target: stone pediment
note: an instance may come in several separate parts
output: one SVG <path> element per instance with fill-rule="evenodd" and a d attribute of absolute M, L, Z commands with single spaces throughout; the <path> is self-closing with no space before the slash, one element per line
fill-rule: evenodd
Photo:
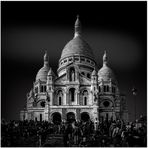
<path fill-rule="evenodd" d="M 55 84 L 62 84 L 66 82 L 66 74 L 63 74 L 63 75 L 59 77 L 55 80 Z"/>

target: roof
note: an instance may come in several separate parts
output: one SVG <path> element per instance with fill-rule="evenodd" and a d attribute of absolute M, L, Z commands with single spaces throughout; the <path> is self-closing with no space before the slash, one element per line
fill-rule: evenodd
<path fill-rule="evenodd" d="M 66 44 L 63 50 L 61 55 L 61 59 L 63 59 L 63 58 L 75 55 L 87 56 L 87 57 L 95 59 L 94 58 L 93 53 L 88 43 L 84 40 L 83 40 L 81 36 L 78 36 L 74 38 Z"/>
<path fill-rule="evenodd" d="M 42 81 L 47 81 L 47 76 L 49 69 L 50 68 L 46 65 L 44 65 L 38 72 L 36 76 L 36 81 L 40 79 Z"/>

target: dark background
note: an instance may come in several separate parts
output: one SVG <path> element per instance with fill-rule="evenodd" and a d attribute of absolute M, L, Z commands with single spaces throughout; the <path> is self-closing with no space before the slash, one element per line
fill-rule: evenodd
<path fill-rule="evenodd" d="M 23 109 L 26 102 L 26 95 L 32 87 L 38 70 L 43 66 L 43 61 L 44 49 L 48 49 L 49 59 L 49 64 L 53 69 L 56 72 L 62 50 L 68 41 L 73 38 L 74 30 L 74 23 L 76 19 L 76 15 L 79 14 L 82 25 L 83 37 L 91 46 L 100 69 L 102 65 L 102 58 L 104 50 L 106 49 L 108 54 L 110 66 L 113 70 L 119 83 L 120 91 L 126 94 L 130 120 L 134 120 L 134 113 L 135 97 L 132 96 L 131 90 L 133 86 L 137 88 L 138 92 L 136 97 L 137 115 L 137 119 L 141 114 L 146 116 L 146 109 L 147 105 L 146 98 L 146 86 L 147 82 L 146 65 L 146 58 L 147 53 L 146 49 L 147 33 L 147 2 L 88 2 L 40 2 L 4 2 L 1 2 L 2 11 L 1 9 L 2 23 L 2 56 L 1 60 L 2 64 L 2 91 L 1 102 L 2 110 L 1 117 L 7 120 L 19 119 L 19 112 Z"/>

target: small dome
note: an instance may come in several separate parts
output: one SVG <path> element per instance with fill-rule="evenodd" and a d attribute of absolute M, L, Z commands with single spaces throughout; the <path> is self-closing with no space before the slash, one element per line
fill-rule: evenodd
<path fill-rule="evenodd" d="M 69 56 L 77 55 L 86 56 L 91 58 L 94 59 L 93 53 L 89 45 L 86 41 L 83 40 L 81 36 L 78 36 L 72 39 L 72 40 L 67 43 L 63 50 L 61 55 L 61 59 L 62 59 Z"/>
<path fill-rule="evenodd" d="M 100 80 L 104 79 L 102 80 L 107 81 L 113 80 L 112 81 L 116 82 L 116 79 L 114 74 L 111 68 L 110 68 L 106 65 L 104 65 L 98 72 L 98 79 Z"/>
<path fill-rule="evenodd" d="M 47 76 L 49 69 L 49 67 L 45 65 L 38 71 L 38 72 L 36 76 L 36 81 L 40 79 L 42 81 L 46 81 L 47 80 Z"/>
<path fill-rule="evenodd" d="M 103 57 L 103 66 L 98 72 L 98 79 L 100 82 L 103 78 L 104 81 L 108 81 L 113 80 L 111 81 L 117 82 L 114 74 L 111 68 L 108 67 L 108 59 L 106 51 L 105 50 Z"/>
<path fill-rule="evenodd" d="M 46 81 L 47 80 L 47 76 L 49 69 L 48 61 L 48 57 L 47 50 L 45 50 L 44 59 L 43 57 L 44 62 L 44 66 L 39 70 L 36 76 L 36 82 L 37 80 Z"/>

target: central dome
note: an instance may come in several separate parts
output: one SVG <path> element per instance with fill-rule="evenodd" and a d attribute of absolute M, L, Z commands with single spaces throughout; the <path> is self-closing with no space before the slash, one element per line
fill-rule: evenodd
<path fill-rule="evenodd" d="M 79 16 L 77 16 L 77 19 L 75 23 L 75 29 L 74 38 L 67 43 L 64 48 L 61 55 L 61 59 L 63 59 L 63 58 L 76 55 L 85 56 L 89 58 L 94 59 L 93 53 L 88 43 L 84 40 L 83 39 L 81 35 L 82 34 L 81 31 L 81 23 L 79 19 Z"/>
<path fill-rule="evenodd" d="M 93 53 L 89 45 L 86 41 L 83 40 L 81 36 L 76 36 L 76 37 L 72 39 L 72 40 L 67 43 L 63 50 L 61 55 L 61 59 L 62 59 L 69 56 L 78 55 L 86 56 L 90 58 L 94 59 Z"/>

